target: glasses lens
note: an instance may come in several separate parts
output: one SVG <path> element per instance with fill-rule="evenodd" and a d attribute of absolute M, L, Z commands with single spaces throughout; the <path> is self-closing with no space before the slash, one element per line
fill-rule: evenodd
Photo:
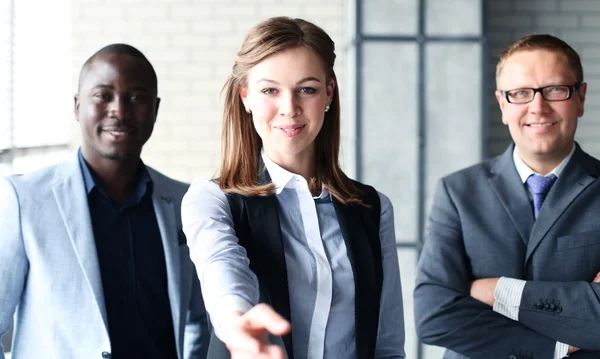
<path fill-rule="evenodd" d="M 507 92 L 507 95 L 509 102 L 518 104 L 521 103 L 526 103 L 531 101 L 535 92 L 531 89 L 514 89 L 516 90 L 511 90 Z"/>
<path fill-rule="evenodd" d="M 568 98 L 569 96 L 570 90 L 568 86 L 551 86 L 543 88 L 543 97 L 547 100 L 563 100 Z"/>

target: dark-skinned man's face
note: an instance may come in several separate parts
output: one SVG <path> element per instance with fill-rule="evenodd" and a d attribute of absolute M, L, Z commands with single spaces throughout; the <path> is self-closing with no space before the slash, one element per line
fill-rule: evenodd
<path fill-rule="evenodd" d="M 80 124 L 83 139 L 82 152 L 88 162 L 105 159 L 120 161 L 134 160 L 139 158 L 142 148 L 152 133 L 160 101 L 157 97 L 156 86 L 153 82 L 149 65 L 142 60 L 125 54 L 113 54 L 109 53 L 96 56 L 86 71 L 82 72 L 79 93 L 75 99 L 75 115 Z"/>

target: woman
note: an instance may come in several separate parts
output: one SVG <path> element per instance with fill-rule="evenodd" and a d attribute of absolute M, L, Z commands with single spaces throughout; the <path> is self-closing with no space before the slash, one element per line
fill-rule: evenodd
<path fill-rule="evenodd" d="M 202 286 L 206 307 L 218 338 L 212 337 L 209 357 L 227 357 L 227 352 L 218 340 L 223 341 L 234 357 L 294 358 L 404 358 L 404 330 L 401 289 L 393 223 L 393 210 L 389 199 L 372 188 L 349 179 L 339 167 L 340 117 L 339 95 L 334 70 L 334 43 L 322 29 L 304 20 L 279 17 L 266 20 L 253 27 L 246 36 L 224 89 L 225 97 L 222 143 L 222 161 L 218 180 L 194 182 L 184 199 L 182 213 L 183 225 Z"/>

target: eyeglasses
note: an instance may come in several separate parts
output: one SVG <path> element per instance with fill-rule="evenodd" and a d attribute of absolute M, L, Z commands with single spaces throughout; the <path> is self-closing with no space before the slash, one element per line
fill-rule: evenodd
<path fill-rule="evenodd" d="M 540 92 L 544 100 L 549 101 L 564 101 L 570 99 L 573 93 L 579 90 L 581 86 L 581 83 L 577 83 L 573 85 L 554 85 L 538 88 L 521 88 L 505 91 L 500 91 L 509 103 L 516 104 L 524 104 L 533 101 L 536 93 Z"/>

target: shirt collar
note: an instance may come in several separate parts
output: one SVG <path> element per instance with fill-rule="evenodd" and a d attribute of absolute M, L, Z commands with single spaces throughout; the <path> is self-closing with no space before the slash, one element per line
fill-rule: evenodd
<path fill-rule="evenodd" d="M 527 178 L 533 174 L 538 175 L 545 176 L 549 176 L 553 174 L 558 178 L 560 176 L 566 165 L 572 157 L 575 151 L 576 147 L 574 143 L 573 146 L 569 154 L 548 174 L 544 175 L 537 173 L 524 163 L 520 156 L 518 155 L 516 145 L 513 151 L 513 157 L 514 163 L 522 182 L 526 183 Z"/>
<path fill-rule="evenodd" d="M 140 168 L 136 174 L 137 178 L 136 185 L 131 190 L 128 196 L 128 198 L 133 196 L 136 203 L 138 203 L 147 191 L 152 188 L 152 181 L 147 168 L 142 160 Z M 83 175 L 86 191 L 88 196 L 96 186 L 101 191 L 106 194 L 106 192 L 101 184 L 97 180 L 96 175 L 94 174 L 81 153 L 81 149 L 78 150 L 78 157 L 81 170 Z"/>
<path fill-rule="evenodd" d="M 301 176 L 288 171 L 278 165 L 270 159 L 261 148 L 261 156 L 266 168 L 273 183 L 276 187 L 276 194 L 280 194 L 284 188 L 291 188 L 295 189 L 301 186 L 308 187 L 307 181 Z M 320 196 L 312 196 L 316 199 L 321 199 L 328 198 L 330 195 L 329 191 L 323 186 Z"/>
<path fill-rule="evenodd" d="M 81 170 L 83 175 L 85 187 L 88 195 L 96 186 L 96 182 L 93 176 L 89 167 L 85 161 L 83 157 L 80 148 L 78 151 L 78 157 Z"/>

